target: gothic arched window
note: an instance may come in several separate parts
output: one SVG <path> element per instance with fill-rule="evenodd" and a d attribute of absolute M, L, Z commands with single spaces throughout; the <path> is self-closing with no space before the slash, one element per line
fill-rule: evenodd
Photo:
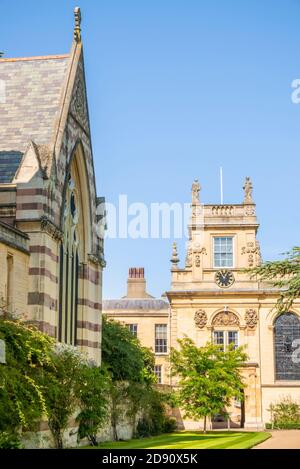
<path fill-rule="evenodd" d="M 295 380 L 300 380 L 300 363 L 297 363 L 293 355 L 298 346 L 300 345 L 294 344 L 294 340 L 300 339 L 300 319 L 294 313 L 287 312 L 278 316 L 275 322 L 274 336 L 275 344 L 275 372 L 276 380 L 286 380 L 290 381 Z"/>
<path fill-rule="evenodd" d="M 79 236 L 78 232 L 79 212 L 77 201 L 75 183 L 69 174 L 65 198 L 64 215 L 64 237 L 60 249 L 60 284 L 59 307 L 58 336 L 58 340 L 76 346 L 77 313 L 78 293 L 78 281 L 79 259 L 78 254 Z"/>

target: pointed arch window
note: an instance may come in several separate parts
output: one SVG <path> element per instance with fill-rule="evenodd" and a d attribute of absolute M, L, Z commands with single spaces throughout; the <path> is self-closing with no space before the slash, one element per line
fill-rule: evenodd
<path fill-rule="evenodd" d="M 289 312 L 280 315 L 276 318 L 274 331 L 275 353 L 275 372 L 276 380 L 286 380 L 291 381 L 296 380 L 300 380 L 300 363 L 297 363 L 293 356 L 295 349 L 294 342 L 296 339 L 300 339 L 300 319 L 296 314 Z"/>
<path fill-rule="evenodd" d="M 77 203 L 77 191 L 71 175 L 69 175 L 65 198 L 64 217 L 64 237 L 60 247 L 60 282 L 59 305 L 58 336 L 58 340 L 75 346 L 76 342 L 77 318 L 78 290 L 79 264 L 79 255 L 78 251 L 79 243 L 79 231 L 78 227 L 79 217 L 79 203 Z"/>

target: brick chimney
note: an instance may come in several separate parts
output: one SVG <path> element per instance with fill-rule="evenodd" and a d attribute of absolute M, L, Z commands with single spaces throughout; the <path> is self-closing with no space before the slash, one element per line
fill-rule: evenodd
<path fill-rule="evenodd" d="M 129 269 L 129 276 L 127 282 L 127 294 L 124 298 L 151 298 L 151 294 L 150 296 L 146 291 L 146 281 L 144 277 L 144 268 L 141 268 L 133 267 Z"/>

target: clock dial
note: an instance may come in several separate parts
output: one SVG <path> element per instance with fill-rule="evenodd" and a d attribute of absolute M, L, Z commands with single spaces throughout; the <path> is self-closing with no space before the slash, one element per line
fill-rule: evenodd
<path fill-rule="evenodd" d="M 235 280 L 234 276 L 232 272 L 228 270 L 219 270 L 215 275 L 215 280 L 217 285 L 221 288 L 228 288 L 233 285 L 233 284 Z"/>

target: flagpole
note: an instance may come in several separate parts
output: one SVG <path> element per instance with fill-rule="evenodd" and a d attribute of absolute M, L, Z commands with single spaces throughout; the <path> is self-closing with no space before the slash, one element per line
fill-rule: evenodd
<path fill-rule="evenodd" d="M 224 168 L 220 167 L 220 187 L 221 201 L 221 205 L 223 205 L 223 169 Z"/>

